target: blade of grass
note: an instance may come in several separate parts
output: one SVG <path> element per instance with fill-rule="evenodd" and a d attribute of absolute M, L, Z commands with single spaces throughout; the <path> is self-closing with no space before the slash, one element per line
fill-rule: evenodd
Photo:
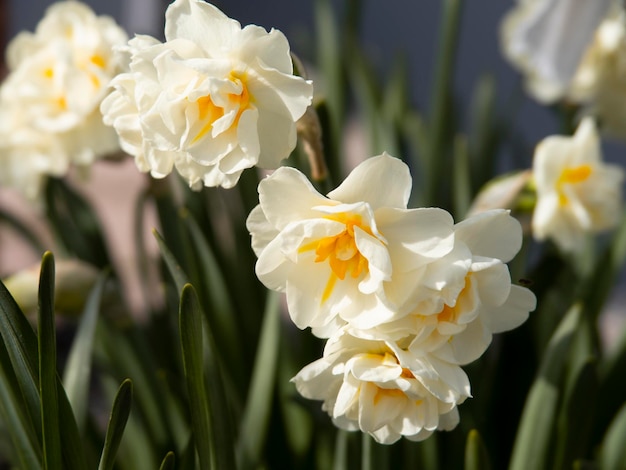
<path fill-rule="evenodd" d="M 54 302 L 55 274 L 54 256 L 49 252 L 45 252 L 42 260 L 39 287 L 38 332 L 39 379 L 40 399 L 42 421 L 43 453 L 44 470 L 57 470 L 62 468 L 61 459 L 61 448 L 57 388 L 56 347 L 56 336 Z"/>
<path fill-rule="evenodd" d="M 113 470 L 116 456 L 131 410 L 133 389 L 132 381 L 126 378 L 122 383 L 114 400 L 107 428 L 104 445 L 99 464 L 98 470 Z"/>

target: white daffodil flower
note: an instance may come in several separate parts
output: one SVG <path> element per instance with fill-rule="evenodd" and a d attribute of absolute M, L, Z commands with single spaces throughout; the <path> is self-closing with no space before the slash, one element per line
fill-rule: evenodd
<path fill-rule="evenodd" d="M 439 278 L 438 284 L 446 286 L 440 288 L 438 297 L 433 291 L 433 296 L 443 299 L 443 305 L 434 313 L 419 307 L 408 315 L 368 330 L 360 330 L 349 326 L 348 331 L 353 335 L 369 339 L 377 339 L 400 344 L 408 344 L 407 348 L 414 357 L 429 355 L 431 363 L 435 358 L 450 364 L 465 365 L 479 358 L 485 351 L 491 342 L 493 334 L 510 330 L 522 324 L 536 305 L 536 299 L 533 293 L 525 287 L 512 285 L 507 264 L 521 248 L 522 234 L 520 223 L 505 210 L 491 210 L 473 216 L 455 225 L 455 247 L 449 254 L 434 262 L 429 267 L 431 280 Z"/>
<path fill-rule="evenodd" d="M 98 16 L 87 6 L 77 1 L 64 1 L 51 5 L 33 33 L 21 31 L 7 47 L 7 64 L 10 72 L 0 89 L 0 157 L 4 165 L 2 183 L 17 188 L 31 198 L 37 197 L 41 180 L 48 175 L 62 176 L 72 164 L 89 165 L 98 157 L 120 150 L 116 133 L 103 123 L 99 108 L 101 102 L 107 91 L 108 82 L 121 70 L 121 64 L 112 52 L 113 48 L 126 42 L 127 34 L 108 16 Z"/>
<path fill-rule="evenodd" d="M 537 201 L 532 220 L 532 228 L 534 237 L 539 240 L 550 238 L 564 251 L 573 251 L 583 243 L 585 234 L 602 231 L 616 226 L 622 217 L 622 195 L 621 186 L 624 174 L 621 167 L 603 162 L 598 134 L 593 119 L 585 118 L 579 125 L 574 136 L 549 136 L 539 143 L 534 153 L 533 172 L 537 194 Z"/>
<path fill-rule="evenodd" d="M 385 342 L 359 339 L 342 332 L 327 342 L 323 357 L 305 367 L 292 379 L 299 393 L 306 398 L 323 401 L 322 409 L 328 413 L 339 428 L 367 432 L 379 443 L 392 444 L 402 437 L 415 441 L 426 439 L 436 430 L 451 430 L 459 423 L 457 406 L 471 395 L 467 376 L 460 367 L 441 363 L 431 363 L 425 358 L 414 357 L 409 353 Z M 458 390 L 450 389 L 442 377 L 457 384 Z"/>
<path fill-rule="evenodd" d="M 163 178 L 175 168 L 194 190 L 204 186 L 232 187 L 236 184 L 243 170 L 256 165 L 265 168 L 276 168 L 282 160 L 288 157 L 296 144 L 296 121 L 304 114 L 312 99 L 312 83 L 294 75 L 288 41 L 281 32 L 273 29 L 269 32 L 256 25 L 241 26 L 212 5 L 201 0 L 176 0 L 167 8 L 165 20 L 165 43 L 145 35 L 134 37 L 123 51 L 130 59 L 130 70 L 112 80 L 113 91 L 104 101 L 101 108 L 107 124 L 112 125 L 118 133 L 124 150 L 134 156 L 140 170 L 150 172 L 154 178 Z"/>
<path fill-rule="evenodd" d="M 563 98 L 585 52 L 598 26 L 605 16 L 614 0 L 518 0 L 517 6 L 504 18 L 501 28 L 501 41 L 503 53 L 524 75 L 526 86 L 530 94 L 542 103 L 551 103 Z"/>
<path fill-rule="evenodd" d="M 435 281 L 428 277 L 427 265 L 451 252 L 454 242 L 452 216 L 441 208 L 406 209 L 412 184 L 408 167 L 398 159 L 384 154 L 366 160 L 354 169 L 342 184 L 325 197 L 317 192 L 303 174 L 293 168 L 281 167 L 259 184 L 259 204 L 248 217 L 247 226 L 252 236 L 252 247 L 257 255 L 256 274 L 267 287 L 285 293 L 291 318 L 299 328 L 312 327 L 315 335 L 328 338 L 342 323 L 351 322 L 356 328 L 369 328 L 408 313 L 419 303 L 428 299 Z"/>
<path fill-rule="evenodd" d="M 583 105 L 583 113 L 595 116 L 603 134 L 619 138 L 626 139 L 626 88 L 624 84 L 626 77 L 626 13 L 622 6 L 615 9 L 600 25 L 591 44 L 585 54 L 568 90 L 567 97 L 570 101 Z"/>

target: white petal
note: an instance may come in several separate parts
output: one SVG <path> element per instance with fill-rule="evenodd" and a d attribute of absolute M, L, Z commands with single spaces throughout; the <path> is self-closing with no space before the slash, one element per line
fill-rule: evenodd
<path fill-rule="evenodd" d="M 455 225 L 455 236 L 464 242 L 474 255 L 496 258 L 506 263 L 512 259 L 520 250 L 522 242 L 522 231 L 520 223 L 505 210 L 492 210 L 477 214 Z"/>
<path fill-rule="evenodd" d="M 267 218 L 278 230 L 282 230 L 289 223 L 296 220 L 319 217 L 319 213 L 312 210 L 313 206 L 334 204 L 319 194 L 305 176 L 295 168 L 281 167 L 268 177 L 261 181 L 258 188 L 259 192 L 259 199 Z"/>
<path fill-rule="evenodd" d="M 406 209 L 411 191 L 411 177 L 408 167 L 400 160 L 383 153 L 382 155 L 370 158 L 358 165 L 348 176 L 339 187 L 329 193 L 327 197 L 346 203 L 365 201 L 375 210 L 382 207 Z"/>
<path fill-rule="evenodd" d="M 512 285 L 509 297 L 503 306 L 497 309 L 490 310 L 489 314 L 486 320 L 489 327 L 493 333 L 499 333 L 513 329 L 525 322 L 529 315 L 529 312 L 536 308 L 536 296 L 528 289 L 520 286 Z"/>

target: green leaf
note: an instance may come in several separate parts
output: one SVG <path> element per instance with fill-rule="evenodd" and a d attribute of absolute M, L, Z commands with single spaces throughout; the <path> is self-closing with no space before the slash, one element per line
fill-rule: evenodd
<path fill-rule="evenodd" d="M 330 154 L 328 159 L 332 176 L 336 179 L 342 176 L 338 169 L 341 139 L 340 137 L 345 111 L 344 78 L 344 71 L 342 65 L 342 52 L 340 35 L 331 0 L 319 0 L 314 3 L 315 28 L 318 41 L 316 45 L 317 59 L 323 80 L 322 86 L 325 91 L 324 105 L 328 111 L 329 126 L 325 141 L 326 152 Z"/>
<path fill-rule="evenodd" d="M 246 371 L 246 366 L 242 354 L 242 348 L 238 341 L 240 333 L 236 322 L 237 318 L 233 304 L 228 295 L 229 290 L 216 258 L 194 218 L 189 213 L 185 213 L 182 217 L 188 227 L 195 250 L 198 255 L 204 280 L 203 289 L 208 297 L 208 304 L 205 308 L 209 324 L 219 350 L 225 351 L 225 356 L 229 358 L 229 370 L 234 377 L 237 384 L 241 386 L 245 383 L 245 377 L 241 377 Z"/>
<path fill-rule="evenodd" d="M 61 469 L 61 448 L 59 428 L 59 417 L 57 391 L 56 346 L 55 312 L 54 307 L 55 270 L 54 257 L 50 252 L 46 252 L 42 260 L 39 287 L 38 332 L 38 341 L 40 402 L 42 415 L 42 425 L 44 464 L 44 469 L 54 470 Z"/>
<path fill-rule="evenodd" d="M 468 434 L 465 450 L 465 470 L 489 470 L 491 466 L 488 453 L 482 438 L 476 429 L 472 429 Z"/>
<path fill-rule="evenodd" d="M 493 75 L 484 75 L 479 78 L 472 96 L 472 118 L 470 122 L 473 123 L 470 142 L 471 165 L 470 172 L 473 184 L 472 189 L 477 190 L 494 176 L 494 167 L 496 152 L 496 144 L 502 132 L 495 120 L 496 85 Z"/>
<path fill-rule="evenodd" d="M 39 239 L 37 235 L 25 224 L 8 212 L 0 208 L 0 222 L 4 222 L 15 230 L 23 240 L 27 241 L 34 251 L 39 254 L 45 251 L 43 243 Z"/>
<path fill-rule="evenodd" d="M 554 428 L 554 423 L 561 395 L 561 388 L 570 345 L 578 325 L 581 312 L 581 304 L 574 304 L 564 317 L 547 345 L 537 377 L 532 385 L 527 397 L 514 445 L 510 466 L 510 470 L 525 470 L 529 469 L 538 470 L 551 467 L 549 462 L 551 438 Z"/>
<path fill-rule="evenodd" d="M 455 219 L 462 220 L 467 213 L 471 205 L 472 197 L 471 178 L 469 164 L 469 155 L 467 139 L 463 136 L 457 136 L 454 142 L 453 184 L 453 198 Z"/>
<path fill-rule="evenodd" d="M 46 185 L 46 206 L 48 218 L 59 243 L 67 252 L 99 268 L 103 268 L 111 265 L 108 255 L 104 236 L 95 212 L 82 196 L 61 179 L 53 178 L 48 178 Z"/>
<path fill-rule="evenodd" d="M 161 235 L 155 230 L 152 231 L 157 241 L 161 254 L 172 277 L 176 286 L 178 292 L 181 293 L 185 285 L 189 283 L 189 278 L 173 254 L 169 249 Z"/>
<path fill-rule="evenodd" d="M 104 445 L 99 464 L 98 470 L 111 470 L 114 468 L 115 458 L 131 411 L 133 387 L 131 379 L 125 379 L 122 383 L 114 400 L 107 428 Z"/>
<path fill-rule="evenodd" d="M 25 401 L 27 413 L 35 429 L 41 430 L 41 415 L 39 397 L 38 355 L 38 342 L 37 337 L 30 324 L 19 308 L 2 282 L 0 282 L 0 334 L 8 355 L 20 389 Z"/>
<path fill-rule="evenodd" d="M 87 300 L 66 364 L 63 381 L 67 396 L 71 404 L 79 429 L 83 430 L 87 414 L 90 377 L 92 360 L 93 342 L 103 292 L 108 276 L 108 270 L 100 275 Z"/>
<path fill-rule="evenodd" d="M 175 470 L 176 466 L 176 464 L 175 466 L 176 461 L 174 453 L 170 451 L 166 455 L 163 460 L 160 466 L 160 470 Z"/>
<path fill-rule="evenodd" d="M 601 446 L 600 457 L 601 468 L 604 470 L 622 470 L 626 469 L 626 447 L 624 444 L 626 441 L 626 404 L 624 404 L 619 411 L 613 420 L 607 431 Z"/>
<path fill-rule="evenodd" d="M 577 368 L 577 373 L 574 382 L 567 392 L 560 414 L 557 426 L 555 449 L 555 468 L 570 468 L 575 460 L 579 458 L 584 458 L 589 445 L 596 405 L 598 389 L 598 375 L 595 359 L 590 358 L 582 366 Z"/>
<path fill-rule="evenodd" d="M 215 432 L 212 425 L 204 378 L 203 355 L 203 338 L 202 315 L 194 289 L 190 284 L 186 284 L 182 290 L 180 305 L 180 330 L 184 370 L 189 397 L 189 403 L 194 440 L 200 463 L 200 467 L 204 469 L 217 469 L 217 446 L 215 438 Z"/>
<path fill-rule="evenodd" d="M 42 469 L 41 449 L 36 430 L 28 414 L 26 405 L 23 398 L 6 349 L 4 343 L 0 342 L 0 418 L 5 425 L 13 446 L 16 460 L 13 465 L 22 469 L 29 470 L 38 470 Z"/>
<path fill-rule="evenodd" d="M 251 384 L 241 426 L 238 446 L 240 453 L 239 458 L 244 464 L 239 467 L 257 466 L 262 465 L 264 444 L 267 435 L 276 376 L 277 359 L 280 342 L 279 294 L 275 292 L 269 292 L 267 297 L 262 328 L 256 356 Z"/>
<path fill-rule="evenodd" d="M 426 192 L 427 196 L 426 202 L 430 205 L 437 205 L 441 194 L 442 182 L 445 178 L 445 171 L 450 160 L 446 157 L 445 150 L 452 114 L 450 105 L 452 100 L 452 86 L 458 41 L 461 12 L 463 0 L 444 0 L 443 5 L 443 13 L 439 39 L 439 50 L 433 82 L 430 123 L 430 128 L 432 135 L 428 151 L 429 169 Z"/>

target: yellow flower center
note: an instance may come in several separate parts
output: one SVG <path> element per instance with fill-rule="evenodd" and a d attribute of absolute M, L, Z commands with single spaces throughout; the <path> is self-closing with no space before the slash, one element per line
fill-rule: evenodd
<path fill-rule="evenodd" d="M 304 245 L 299 249 L 299 253 L 315 250 L 315 263 L 323 262 L 327 260 L 331 269 L 331 274 L 322 295 L 322 303 L 329 299 L 337 280 L 344 280 L 347 274 L 356 279 L 368 270 L 368 261 L 359 251 L 355 241 L 354 228 L 358 227 L 370 235 L 374 236 L 369 227 L 363 224 L 361 215 L 355 214 L 340 213 L 326 216 L 325 218 L 345 224 L 345 229 L 337 235 L 322 238 Z"/>
<path fill-rule="evenodd" d="M 224 116 L 225 112 L 224 108 L 215 105 L 210 95 L 197 99 L 198 111 L 198 120 L 206 122 L 201 129 L 192 140 L 192 144 L 204 137 L 212 128 L 215 121 Z M 229 129 L 236 128 L 240 118 L 244 111 L 250 108 L 252 99 L 244 79 L 231 72 L 229 79 L 234 82 L 242 86 L 242 91 L 238 94 L 234 93 L 228 94 L 229 105 L 238 110 L 234 120 Z"/>
<path fill-rule="evenodd" d="M 563 185 L 568 184 L 577 184 L 586 181 L 592 173 L 591 165 L 585 164 L 576 167 L 566 168 L 564 169 L 558 179 L 556 184 L 559 197 L 559 204 L 564 205 L 568 204 L 568 199 L 563 190 Z"/>

